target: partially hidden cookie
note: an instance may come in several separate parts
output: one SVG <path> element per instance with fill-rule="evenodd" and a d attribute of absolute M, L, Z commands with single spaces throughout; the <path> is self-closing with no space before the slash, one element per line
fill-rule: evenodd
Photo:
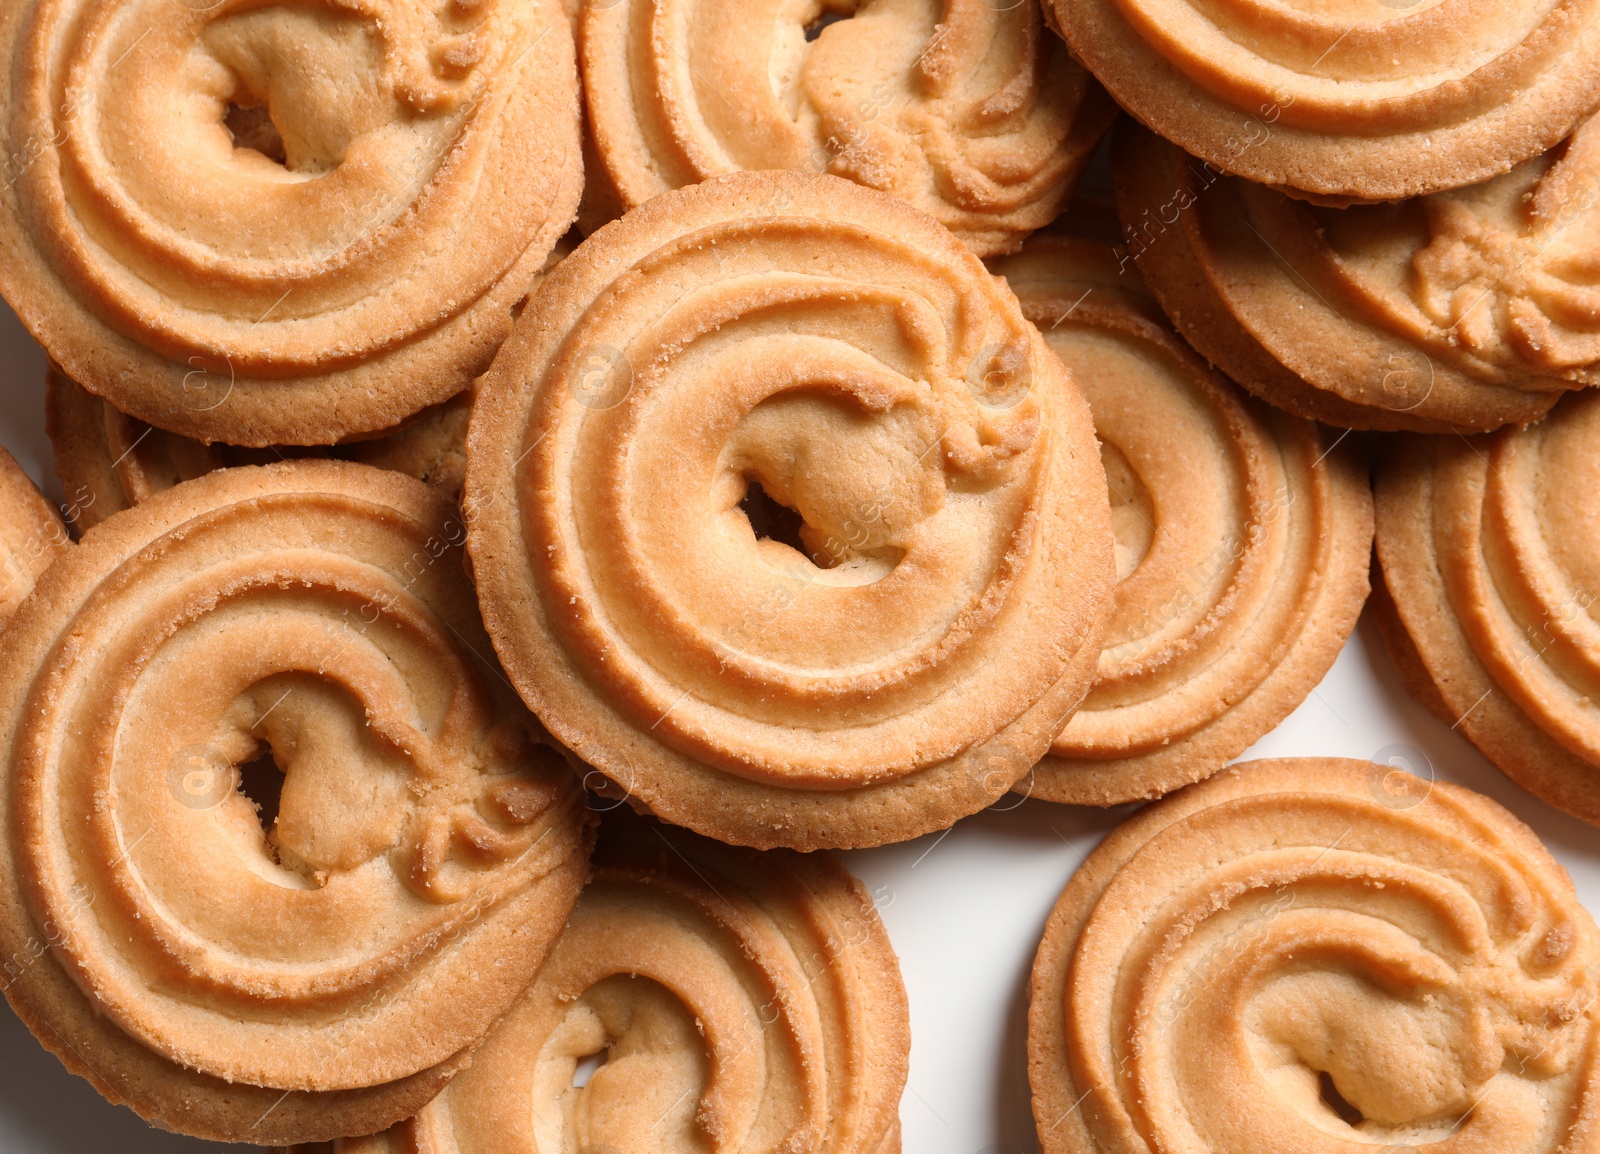
<path fill-rule="evenodd" d="M 464 481 L 466 432 L 476 391 L 476 381 L 449 399 L 421 410 L 392 429 L 360 435 L 333 446 L 270 445 L 251 449 L 219 442 L 207 444 L 153 426 L 125 414 L 70 380 L 53 364 L 46 370 L 46 428 L 54 449 L 54 467 L 66 495 L 65 511 L 79 529 L 87 529 L 114 513 L 178 483 L 224 467 L 267 463 L 298 457 L 338 457 L 406 473 L 457 499 Z M 575 242 L 567 235 L 557 242 L 529 288 L 535 289 L 547 271 L 572 251 Z"/>
<path fill-rule="evenodd" d="M 1467 737 L 1512 779 L 1553 806 L 1600 826 L 1600 723 L 1594 702 L 1600 698 L 1600 513 L 1592 496 L 1600 482 L 1600 394 L 1584 393 L 1568 397 L 1540 424 L 1474 439 L 1409 437 L 1387 442 L 1380 457 L 1377 481 L 1377 553 L 1390 602 L 1385 633 L 1409 691 Z"/>
<path fill-rule="evenodd" d="M 1215 365 L 1254 393 L 1291 412 L 1352 428 L 1425 432 L 1482 431 L 1539 419 L 1565 391 L 1600 384 L 1600 325 L 1593 306 L 1592 273 L 1600 215 L 1600 121 L 1588 121 L 1571 139 L 1487 184 L 1389 205 L 1319 208 L 1229 176 L 1131 124 L 1118 126 L 1112 151 L 1119 209 L 1133 256 L 1180 332 Z"/>
<path fill-rule="evenodd" d="M 588 866 L 586 815 L 564 757 L 548 746 L 495 667 L 462 565 L 460 516 L 448 501 L 407 476 L 338 461 L 223 470 L 178 486 L 104 522 L 52 566 L 0 639 L 0 829 L 0 972 L 12 1007 L 46 1047 L 108 1097 L 166 1129 L 217 1140 L 281 1143 L 373 1132 L 411 1115 L 435 1094 L 532 980 L 574 906 Z"/>
<path fill-rule="evenodd" d="M 552 247 L 574 218 L 582 183 L 579 97 L 570 26 L 557 0 L 484 0 L 436 5 L 344 0 L 265 6 L 246 0 L 194 3 L 21 0 L 0 15 L 0 55 L 12 80 L 0 96 L 0 210 L 0 292 L 68 376 L 131 416 L 188 437 L 237 445 L 326 444 L 387 427 L 459 393 L 487 367 Z"/>
<path fill-rule="evenodd" d="M 38 489 L 9 452 L 0 447 L 0 632 L 32 589 L 39 577 L 52 562 L 71 547 L 71 539 L 57 511 Z"/>
<path fill-rule="evenodd" d="M 1115 532 L 1118 586 L 1093 689 L 1033 773 L 1017 789 L 1052 801 L 1110 805 L 1158 796 L 1213 773 L 1275 727 L 1301 703 L 1325 674 L 1354 628 L 1367 595 L 1373 519 L 1366 460 L 1352 439 L 1272 409 L 1242 393 L 1208 367 L 1172 332 L 1124 249 L 1086 236 L 1054 231 L 1035 235 L 1018 255 L 993 262 L 1090 402 L 1107 477 Z"/>
<path fill-rule="evenodd" d="M 592 881 L 537 982 L 476 1051 L 472 1064 L 416 1117 L 377 1137 L 337 1143 L 337 1154 L 694 1154 L 711 1149 L 766 1154 L 899 1154 L 898 1111 L 909 1062 L 908 1008 L 895 955 L 864 886 L 827 855 L 733 849 L 629 815 L 603 822 Z"/>
<path fill-rule="evenodd" d="M 584 220 L 588 229 L 664 191 L 739 170 L 782 169 L 831 173 L 903 198 L 950 228 L 981 256 L 1014 250 L 1028 233 L 1048 223 L 1063 209 L 1095 145 L 1115 116 L 1115 105 L 1043 24 L 1038 3 L 898 2 L 743 0 L 616 0 L 584 5 L 578 27 L 590 146 Z"/>
<path fill-rule="evenodd" d="M 1545 0 L 1536 4 L 1496 3 L 1491 0 L 1326 0 L 1313 4 L 1285 4 L 1272 0 L 1045 0 L 1045 10 L 1077 55 L 1127 110 L 1152 129 L 1222 171 L 1329 200 L 1393 201 L 1488 180 L 1552 147 L 1600 106 L 1600 0 Z"/>
<path fill-rule="evenodd" d="M 1600 935 L 1562 868 L 1514 815 L 1472 791 L 1359 760 L 1304 758 L 1244 763 L 1148 807 L 1110 834 L 1073 876 L 1049 919 L 1033 969 L 1028 1041 L 1034 1112 L 1042 1154 L 1261 1154 L 1436 1150 L 1569 1154 L 1593 1148 L 1600 1119 Z"/>
<path fill-rule="evenodd" d="M 327 447 L 273 446 L 246 448 L 217 442 L 209 445 L 153 426 L 125 414 L 77 385 L 52 365 L 46 376 L 46 428 L 54 448 L 54 469 L 63 486 L 66 510 L 75 525 L 85 530 L 113 515 L 177 484 L 226 467 L 268 464 L 289 459 L 339 457 L 409 474 L 456 499 L 465 475 L 464 443 L 476 388 L 470 387 L 449 400 L 420 411 L 391 432 Z"/>
<path fill-rule="evenodd" d="M 1113 582 L 1109 505 L 1087 404 L 1010 294 L 945 228 L 896 199 L 830 176 L 743 172 L 663 195 L 593 236 L 551 274 L 484 381 L 469 436 L 465 511 L 485 622 L 514 684 L 549 728 L 604 777 L 606 790 L 669 821 L 734 844 L 812 849 L 883 844 L 945 827 L 1002 796 L 1044 753 L 1089 685 Z"/>

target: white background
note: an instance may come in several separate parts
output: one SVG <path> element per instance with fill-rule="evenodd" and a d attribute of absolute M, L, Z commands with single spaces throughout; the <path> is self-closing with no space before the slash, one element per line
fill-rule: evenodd
<path fill-rule="evenodd" d="M 1039 935 L 1058 892 L 1081 859 L 1124 811 L 1107 813 L 1035 802 L 1006 802 L 949 830 L 907 844 L 843 855 L 875 895 L 900 960 L 911 1003 L 913 1042 L 910 1082 L 901 1109 L 907 1154 L 1026 1154 L 1036 1149 L 1026 1087 L 1025 1030 L 1027 976 Z M 1322 685 L 1283 726 L 1256 746 L 1252 756 L 1324 755 L 1363 758 L 1401 753 L 1416 770 L 1480 789 L 1528 821 L 1571 872 L 1589 910 L 1600 912 L 1600 832 L 1552 810 L 1510 784 L 1465 742 L 1405 697 L 1370 621 L 1365 620 Z M 112 1107 L 35 1043 L 8 1008 L 0 1009 L 0 1151 L 4 1154 L 75 1154 L 113 1150 L 120 1154 L 164 1154 L 229 1149 L 153 1131 L 129 1111 Z M 53 498 L 60 498 L 43 429 L 43 355 L 7 308 L 0 313 L 0 440 Z"/>

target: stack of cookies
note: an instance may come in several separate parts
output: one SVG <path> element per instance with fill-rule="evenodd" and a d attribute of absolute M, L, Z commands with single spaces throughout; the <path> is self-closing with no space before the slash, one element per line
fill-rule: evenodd
<path fill-rule="evenodd" d="M 1405 686 L 1531 793 L 1600 826 L 1600 422 L 1600 138 L 1600 1 L 802 0 L 302 0 L 15 0 L 0 17 L 0 290 L 52 361 L 42 392 L 64 497 L 58 510 L 0 456 L 0 953 L 10 1005 L 66 1066 L 158 1126 L 210 1139 L 357 1151 L 893 1154 L 909 1054 L 908 1005 L 892 947 L 864 886 L 828 853 L 940 832 L 1014 792 L 1057 805 L 1151 803 L 1111 835 L 1067 884 L 1037 954 L 1028 1040 L 1038 1139 L 1046 1152 L 1600 1151 L 1600 935 L 1562 870 L 1515 816 L 1463 788 L 1420 789 L 1339 760 L 1232 763 L 1311 694 L 1372 602 Z"/>

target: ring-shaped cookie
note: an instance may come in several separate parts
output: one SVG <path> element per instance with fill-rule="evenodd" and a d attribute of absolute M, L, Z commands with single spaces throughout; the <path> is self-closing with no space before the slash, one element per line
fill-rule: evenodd
<path fill-rule="evenodd" d="M 865 887 L 829 856 L 732 849 L 624 812 L 603 822 L 592 880 L 538 980 L 475 1052 L 473 1064 L 415 1117 L 374 1138 L 339 1144 L 340 1154 L 577 1154 L 643 1151 L 690 1154 L 713 1148 L 755 1154 L 899 1154 L 898 1104 L 908 1070 L 908 1010 L 895 956 Z"/>
<path fill-rule="evenodd" d="M 46 429 L 52 441 L 54 470 L 63 487 L 65 513 L 81 531 L 176 485 L 222 468 L 275 463 L 285 459 L 338 457 L 406 473 L 456 499 L 465 474 L 464 444 L 475 390 L 471 387 L 449 400 L 420 411 L 391 432 L 330 447 L 269 446 L 251 449 L 215 442 L 209 445 L 150 425 L 122 413 L 76 384 L 53 366 L 46 373 Z"/>
<path fill-rule="evenodd" d="M 1062 210 L 1095 146 L 1115 115 L 1115 105 L 1043 24 L 1037 4 L 947 0 L 619 0 L 585 5 L 579 23 L 580 59 L 591 138 L 584 227 L 616 216 L 667 190 L 733 171 L 782 169 L 831 173 L 900 197 L 940 220 L 981 256 L 1014 250 L 1028 233 L 1048 223 Z"/>
<path fill-rule="evenodd" d="M 166 1128 L 210 1138 L 281 1144 L 377 1130 L 421 1107 L 530 982 L 573 907 L 587 867 L 586 823 L 564 757 L 534 740 L 535 727 L 495 667 L 462 565 L 460 516 L 448 501 L 407 476 L 343 462 L 302 461 L 220 471 L 171 489 L 99 525 L 51 568 L 0 640 L 0 751 L 6 848 L 0 856 L 0 933 L 7 998 L 40 1040 L 105 1094 Z M 266 828 L 244 788 L 252 766 L 280 784 L 275 817 Z"/>
<path fill-rule="evenodd" d="M 1107 476 L 1117 543 L 1118 586 L 1094 687 L 1036 770 L 1019 788 L 1050 801 L 1110 805 L 1158 796 L 1214 773 L 1289 716 L 1324 676 L 1353 630 L 1367 596 L 1373 520 L 1366 461 L 1350 439 L 1262 405 L 1211 370 L 1172 332 L 1125 248 L 1055 230 L 1032 237 L 1019 254 L 992 262 L 1090 401 Z"/>
<path fill-rule="evenodd" d="M 592 237 L 552 273 L 483 383 L 469 436 L 465 510 L 486 624 L 512 680 L 539 717 L 619 794 L 671 821 L 737 844 L 822 848 L 880 844 L 944 827 L 1002 796 L 1043 754 L 1088 686 L 1112 582 L 1109 509 L 1087 405 L 1010 294 L 948 231 L 900 201 L 830 176 L 743 172 L 663 195 Z"/>
<path fill-rule="evenodd" d="M 1565 391 L 1600 383 L 1600 325 L 1591 273 L 1600 221 L 1600 121 L 1590 120 L 1568 141 L 1488 183 L 1392 205 L 1319 208 L 1220 172 L 1132 124 L 1119 125 L 1112 150 L 1120 216 L 1141 270 L 1180 331 L 1210 361 L 1254 393 L 1291 412 L 1351 428 L 1424 432 L 1482 431 L 1539 419 Z"/>
<path fill-rule="evenodd" d="M 1553 806 L 1600 826 L 1600 729 L 1593 702 L 1600 697 L 1600 528 L 1591 494 L 1600 482 L 1600 394 L 1572 394 L 1540 424 L 1475 439 L 1406 437 L 1384 447 L 1377 486 L 1377 552 L 1388 597 L 1380 620 L 1409 691 L 1467 736 L 1512 779 Z"/>
<path fill-rule="evenodd" d="M 1033 970 L 1028 1042 L 1037 1129 L 1043 1154 L 1285 1154 L 1418 1150 L 1556 1154 L 1593 1146 L 1600 1122 L 1600 935 L 1565 872 L 1525 825 L 1481 794 L 1383 765 L 1338 759 L 1303 758 L 1242 764 L 1148 807 L 1109 835 L 1073 876 L 1049 920 Z"/>
<path fill-rule="evenodd" d="M 70 377 L 138 419 L 196 439 L 241 445 L 324 444 L 386 427 L 456 394 L 486 368 L 552 246 L 571 224 L 582 183 L 577 78 L 569 26 L 556 0 L 467 0 L 434 6 L 387 0 L 319 0 L 309 3 L 27 0 L 0 15 L 0 55 L 11 79 L 0 93 L 0 231 L 9 257 L 0 267 L 0 289 L 36 338 Z"/>
<path fill-rule="evenodd" d="M 1600 106 L 1600 73 L 1592 66 L 1600 47 L 1600 1 L 1552 0 L 1510 4 L 1497 0 L 1321 0 L 1317 3 L 1286 3 L 1281 0 L 1046 0 L 1046 11 L 1077 54 L 1126 109 L 1155 131 L 1216 168 L 1258 183 L 1340 201 L 1386 201 L 1421 195 L 1489 180 L 1554 146 Z"/>

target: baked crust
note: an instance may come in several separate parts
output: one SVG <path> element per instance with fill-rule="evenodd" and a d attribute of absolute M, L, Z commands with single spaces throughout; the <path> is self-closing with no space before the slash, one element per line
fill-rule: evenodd
<path fill-rule="evenodd" d="M 1050 917 L 1033 970 L 1028 1042 L 1035 1117 L 1043 1154 L 1094 1154 L 1177 1149 L 1235 1154 L 1420 1148 L 1446 1141 L 1486 1150 L 1568 1151 L 1596 1134 L 1600 1059 L 1600 935 L 1563 869 L 1516 817 L 1480 794 L 1381 765 L 1340 759 L 1302 758 L 1244 763 L 1147 807 L 1110 834 L 1072 877 Z"/>
<path fill-rule="evenodd" d="M 1401 438 L 1384 447 L 1377 479 L 1378 557 L 1409 652 L 1393 632 L 1390 647 L 1409 691 L 1457 728 L 1512 779 L 1552 806 L 1600 826 L 1600 752 L 1592 722 L 1600 639 L 1595 622 L 1593 501 L 1572 494 L 1588 494 L 1600 468 L 1600 396 L 1585 391 L 1568 397 L 1539 425 L 1477 438 Z"/>
<path fill-rule="evenodd" d="M 1600 75 L 1592 66 L 1600 47 L 1600 4 L 1587 0 L 1520 5 L 1488 0 L 1441 0 L 1437 3 L 1383 5 L 1357 0 L 1293 7 L 1266 0 L 1046 0 L 1045 11 L 1079 57 L 1125 108 L 1156 132 L 1217 168 L 1261 184 L 1335 202 L 1397 200 L 1489 180 L 1555 146 L 1600 105 Z"/>
<path fill-rule="evenodd" d="M 223 468 L 269 464 L 292 459 L 349 459 L 414 476 L 452 499 L 458 498 L 465 474 L 465 438 L 476 390 L 474 386 L 405 420 L 398 428 L 334 446 L 270 446 L 253 449 L 217 442 L 208 445 L 129 417 L 67 378 L 53 365 L 45 376 L 46 429 L 52 441 L 55 472 L 63 487 L 74 524 L 82 531 L 173 486 Z"/>
<path fill-rule="evenodd" d="M 1223 174 L 1127 122 L 1118 128 L 1113 149 L 1119 208 L 1133 256 L 1178 330 L 1212 363 L 1257 395 L 1296 414 L 1352 428 L 1437 433 L 1482 431 L 1539 419 L 1564 392 L 1596 383 L 1600 334 L 1580 307 L 1588 291 L 1579 268 L 1596 224 L 1594 192 L 1584 192 L 1600 142 L 1600 123 L 1590 121 L 1571 142 L 1486 185 L 1398 205 L 1321 209 Z"/>
<path fill-rule="evenodd" d="M 552 273 L 484 382 L 469 437 L 465 512 L 486 623 L 513 683 L 549 728 L 600 773 L 604 788 L 670 821 L 735 844 L 813 849 L 883 844 L 944 827 L 1000 797 L 1039 759 L 1088 687 L 1105 619 L 1111 575 L 1109 510 L 1087 405 L 1009 293 L 944 228 L 897 200 L 830 176 L 744 172 L 664 195 L 592 237 Z M 758 536 L 745 512 L 754 486 L 804 524 L 791 544 Z"/>
<path fill-rule="evenodd" d="M 1356 439 L 1278 412 L 1246 396 L 1209 368 L 1172 332 L 1125 249 L 1064 230 L 1034 235 L 1019 255 L 992 262 L 1090 401 L 1110 485 L 1119 583 L 1095 686 L 1021 790 L 1046 800 L 1105 806 L 1156 797 L 1214 773 L 1289 716 L 1324 676 L 1355 626 L 1367 594 L 1373 523 L 1366 459 Z"/>
<path fill-rule="evenodd" d="M 946 225 L 979 256 L 1014 251 L 1028 233 L 1047 224 L 1064 208 L 1091 154 L 1115 115 L 1115 104 L 1044 26 L 1037 4 L 940 3 L 935 0 L 861 6 L 854 0 L 620 0 L 585 6 L 579 21 L 579 41 L 591 151 L 583 221 L 586 232 L 667 190 L 743 169 L 827 172 L 902 198 Z M 812 26 L 826 15 L 839 19 L 810 38 Z"/>
<path fill-rule="evenodd" d="M 0 447 L 0 632 L 32 589 L 40 576 L 54 560 L 69 549 L 71 540 L 60 516 L 8 451 Z"/>
<path fill-rule="evenodd" d="M 0 641 L 0 757 L 3 761 L 0 945 L 7 998 L 42 1043 L 104 1094 L 162 1127 L 210 1139 L 285 1144 L 377 1130 L 416 1111 L 466 1061 L 469 1050 L 530 982 L 576 901 L 587 867 L 586 821 L 565 757 L 532 741 L 532 721 L 494 672 L 461 561 L 459 516 L 446 500 L 410 478 L 347 462 L 297 462 L 216 472 L 167 491 L 102 523 L 50 568 Z M 239 785 L 241 766 L 266 751 L 283 769 L 281 800 L 268 829 Z"/>
<path fill-rule="evenodd" d="M 72 379 L 134 417 L 193 439 L 247 446 L 326 444 L 383 428 L 458 394 L 486 368 L 548 254 L 573 220 L 582 182 L 577 78 L 569 25 L 556 0 L 399 7 L 370 0 L 263 8 L 244 0 L 170 7 L 148 0 L 110 6 L 28 0 L 0 14 L 0 54 L 10 79 L 0 90 L 0 153 L 8 158 L 0 188 L 0 289 L 33 335 Z"/>
<path fill-rule="evenodd" d="M 623 811 L 603 822 L 592 881 L 538 980 L 477 1050 L 472 1066 L 414 1118 L 375 1138 L 338 1144 L 342 1154 L 489 1154 L 557 1149 L 699 1152 L 711 1141 L 724 1149 L 801 1150 L 823 1154 L 900 1154 L 898 1106 L 908 1070 L 908 1008 L 895 955 L 864 886 L 828 855 L 734 849 Z M 573 1084 L 577 1066 L 592 1055 L 604 1059 L 581 1088 Z"/>

